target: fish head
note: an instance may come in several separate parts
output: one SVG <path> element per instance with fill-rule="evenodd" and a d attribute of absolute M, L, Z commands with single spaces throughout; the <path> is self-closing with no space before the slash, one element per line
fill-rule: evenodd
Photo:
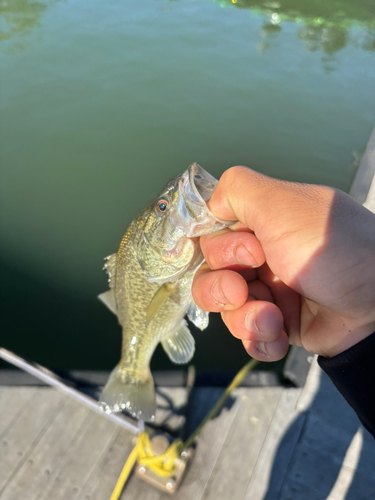
<path fill-rule="evenodd" d="M 176 280 L 190 270 L 196 269 L 204 260 L 199 246 L 199 237 L 221 229 L 234 223 L 217 219 L 208 209 L 207 204 L 217 184 L 217 180 L 196 163 L 193 163 L 184 173 L 171 179 L 159 195 L 140 215 L 137 222 L 141 233 L 137 250 L 138 260 L 148 280 L 160 284 Z"/>

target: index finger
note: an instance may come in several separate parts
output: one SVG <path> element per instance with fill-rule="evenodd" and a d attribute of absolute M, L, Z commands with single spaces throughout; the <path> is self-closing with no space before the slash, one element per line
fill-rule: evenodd
<path fill-rule="evenodd" d="M 241 231 L 233 231 L 229 229 L 225 229 L 220 231 L 201 237 L 200 243 L 203 254 L 210 268 L 214 270 L 228 268 L 235 270 L 241 270 L 248 267 L 252 268 L 256 268 L 265 263 L 265 256 L 260 243 L 253 233 Z"/>

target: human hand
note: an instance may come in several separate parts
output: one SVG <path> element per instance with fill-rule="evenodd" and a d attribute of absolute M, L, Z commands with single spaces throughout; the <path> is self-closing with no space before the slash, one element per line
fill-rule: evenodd
<path fill-rule="evenodd" d="M 209 208 L 217 218 L 240 221 L 230 228 L 201 238 L 201 247 L 206 260 L 196 274 L 192 289 L 194 300 L 204 310 L 221 313 L 224 322 L 235 337 L 241 339 L 247 352 L 254 358 L 264 361 L 276 361 L 286 355 L 289 343 L 302 346 L 310 352 L 332 357 L 347 349 L 375 331 L 375 215 L 341 191 L 323 186 L 302 184 L 276 180 L 244 167 L 233 167 L 224 172 L 209 202 Z"/>

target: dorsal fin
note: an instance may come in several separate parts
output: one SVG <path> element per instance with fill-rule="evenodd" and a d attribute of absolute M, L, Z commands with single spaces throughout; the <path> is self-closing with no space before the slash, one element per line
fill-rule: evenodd
<path fill-rule="evenodd" d="M 105 270 L 108 276 L 108 281 L 110 289 L 115 287 L 115 278 L 116 260 L 117 254 L 115 253 L 104 258 L 105 262 L 104 267 L 103 265 L 103 270 Z"/>

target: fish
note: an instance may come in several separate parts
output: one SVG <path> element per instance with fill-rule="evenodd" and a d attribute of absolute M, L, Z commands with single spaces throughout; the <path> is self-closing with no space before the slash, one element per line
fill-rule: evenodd
<path fill-rule="evenodd" d="M 98 297 L 117 316 L 122 329 L 122 349 L 120 362 L 113 370 L 101 394 L 99 402 L 101 409 L 107 413 L 125 411 L 138 420 L 154 421 L 156 411 L 154 382 L 150 369 L 150 361 L 159 341 L 172 362 L 179 364 L 188 363 L 194 355 L 195 342 L 184 316 L 202 331 L 209 325 L 209 313 L 199 308 L 194 302 L 191 291 L 194 274 L 204 261 L 198 237 L 224 228 L 233 223 L 216 218 L 208 209 L 207 204 L 218 182 L 215 178 L 194 162 L 182 174 L 171 179 L 156 198 L 133 220 L 122 239 L 117 253 L 106 256 L 104 268 L 108 275 L 109 290 Z"/>

